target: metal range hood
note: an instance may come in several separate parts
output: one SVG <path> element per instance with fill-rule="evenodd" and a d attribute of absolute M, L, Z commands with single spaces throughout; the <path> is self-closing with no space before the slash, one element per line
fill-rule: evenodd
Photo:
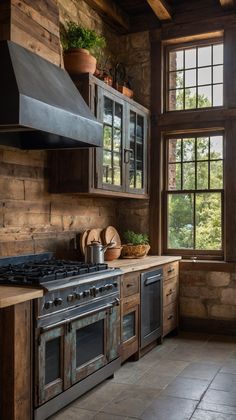
<path fill-rule="evenodd" d="M 0 144 L 26 149 L 58 149 L 102 146 L 102 126 L 93 115 L 66 71 L 11 41 L 0 41 L 0 48 L 1 63 L 0 70 Z"/>

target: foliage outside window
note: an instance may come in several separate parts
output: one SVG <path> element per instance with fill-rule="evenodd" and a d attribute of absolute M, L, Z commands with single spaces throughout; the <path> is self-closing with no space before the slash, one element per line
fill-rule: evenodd
<path fill-rule="evenodd" d="M 223 106 L 223 43 L 214 43 L 182 48 L 178 48 L 169 50 L 168 55 L 167 88 L 167 108 L 169 111 L 180 110 L 194 109 L 219 106 Z"/>
<path fill-rule="evenodd" d="M 167 168 L 167 249 L 195 251 L 193 253 L 203 253 L 212 252 L 218 254 L 222 253 L 222 212 L 223 208 L 222 204 L 223 200 L 223 137 L 220 133 L 216 135 L 202 135 L 187 137 L 182 136 L 168 139 L 167 144 L 168 159 Z"/>

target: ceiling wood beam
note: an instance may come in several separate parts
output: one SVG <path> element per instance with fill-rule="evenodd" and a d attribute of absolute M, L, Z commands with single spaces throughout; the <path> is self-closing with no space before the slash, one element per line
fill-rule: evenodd
<path fill-rule="evenodd" d="M 235 0 L 219 0 L 222 7 L 222 8 L 226 9 L 230 9 L 234 8 L 235 4 Z"/>
<path fill-rule="evenodd" d="M 147 0 L 148 3 L 159 20 L 164 21 L 168 21 L 172 19 L 171 9 L 166 0 Z"/>
<path fill-rule="evenodd" d="M 90 7 L 92 8 L 99 14 L 107 21 L 113 25 L 111 26 L 117 26 L 122 30 L 126 32 L 130 30 L 130 24 L 128 15 L 112 0 L 86 0 Z"/>

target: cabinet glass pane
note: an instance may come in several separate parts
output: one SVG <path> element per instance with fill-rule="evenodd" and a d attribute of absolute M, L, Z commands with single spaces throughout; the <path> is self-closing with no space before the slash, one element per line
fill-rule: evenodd
<path fill-rule="evenodd" d="M 144 116 L 139 115 L 132 111 L 130 111 L 130 127 L 129 134 L 130 132 L 129 145 L 129 149 L 133 151 L 130 153 L 129 172 L 129 185 L 131 189 L 136 188 L 140 189 L 143 188 L 143 168 L 144 150 L 143 146 L 144 140 Z"/>
<path fill-rule="evenodd" d="M 114 122 L 114 126 L 118 128 L 121 128 L 122 124 L 122 105 L 121 105 L 117 103 L 115 103 L 115 111 Z"/>
<path fill-rule="evenodd" d="M 123 105 L 110 99 L 104 96 L 104 128 L 103 151 L 103 183 L 106 184 L 118 186 L 121 186 L 122 178 L 122 163 L 121 156 L 123 144 Z"/>
<path fill-rule="evenodd" d="M 57 338 L 47 341 L 45 347 L 45 385 L 46 385 L 54 381 L 59 378 L 61 374 L 60 369 L 60 364 L 61 360 L 60 355 L 61 346 L 60 345 L 61 339 L 62 338 L 58 337 Z"/>
<path fill-rule="evenodd" d="M 104 149 L 108 149 L 111 150 L 112 146 L 112 128 L 108 126 L 104 125 L 103 143 L 103 145 Z"/>
<path fill-rule="evenodd" d="M 131 312 L 123 317 L 122 325 L 123 337 L 123 342 L 126 341 L 135 336 L 135 312 Z"/>
<path fill-rule="evenodd" d="M 87 363 L 97 357 L 104 354 L 104 320 L 99 321 L 94 323 L 87 326 L 76 331 L 76 367 L 80 366 Z"/>
<path fill-rule="evenodd" d="M 104 106 L 103 119 L 104 123 L 106 123 L 110 125 L 112 125 L 113 113 L 113 101 L 110 99 L 106 97 L 104 97 Z"/>

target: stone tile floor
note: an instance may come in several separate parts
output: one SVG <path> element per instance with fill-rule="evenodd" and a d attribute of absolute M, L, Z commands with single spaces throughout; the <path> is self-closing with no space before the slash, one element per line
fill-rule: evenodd
<path fill-rule="evenodd" d="M 52 417 L 51 420 L 128 420 L 132 419 L 155 420 L 236 420 L 236 337 L 221 336 L 192 333 L 181 333 L 177 336 L 165 338 L 163 344 L 158 346 L 136 362 L 126 362 L 115 374 L 114 379 L 107 380 Z"/>

